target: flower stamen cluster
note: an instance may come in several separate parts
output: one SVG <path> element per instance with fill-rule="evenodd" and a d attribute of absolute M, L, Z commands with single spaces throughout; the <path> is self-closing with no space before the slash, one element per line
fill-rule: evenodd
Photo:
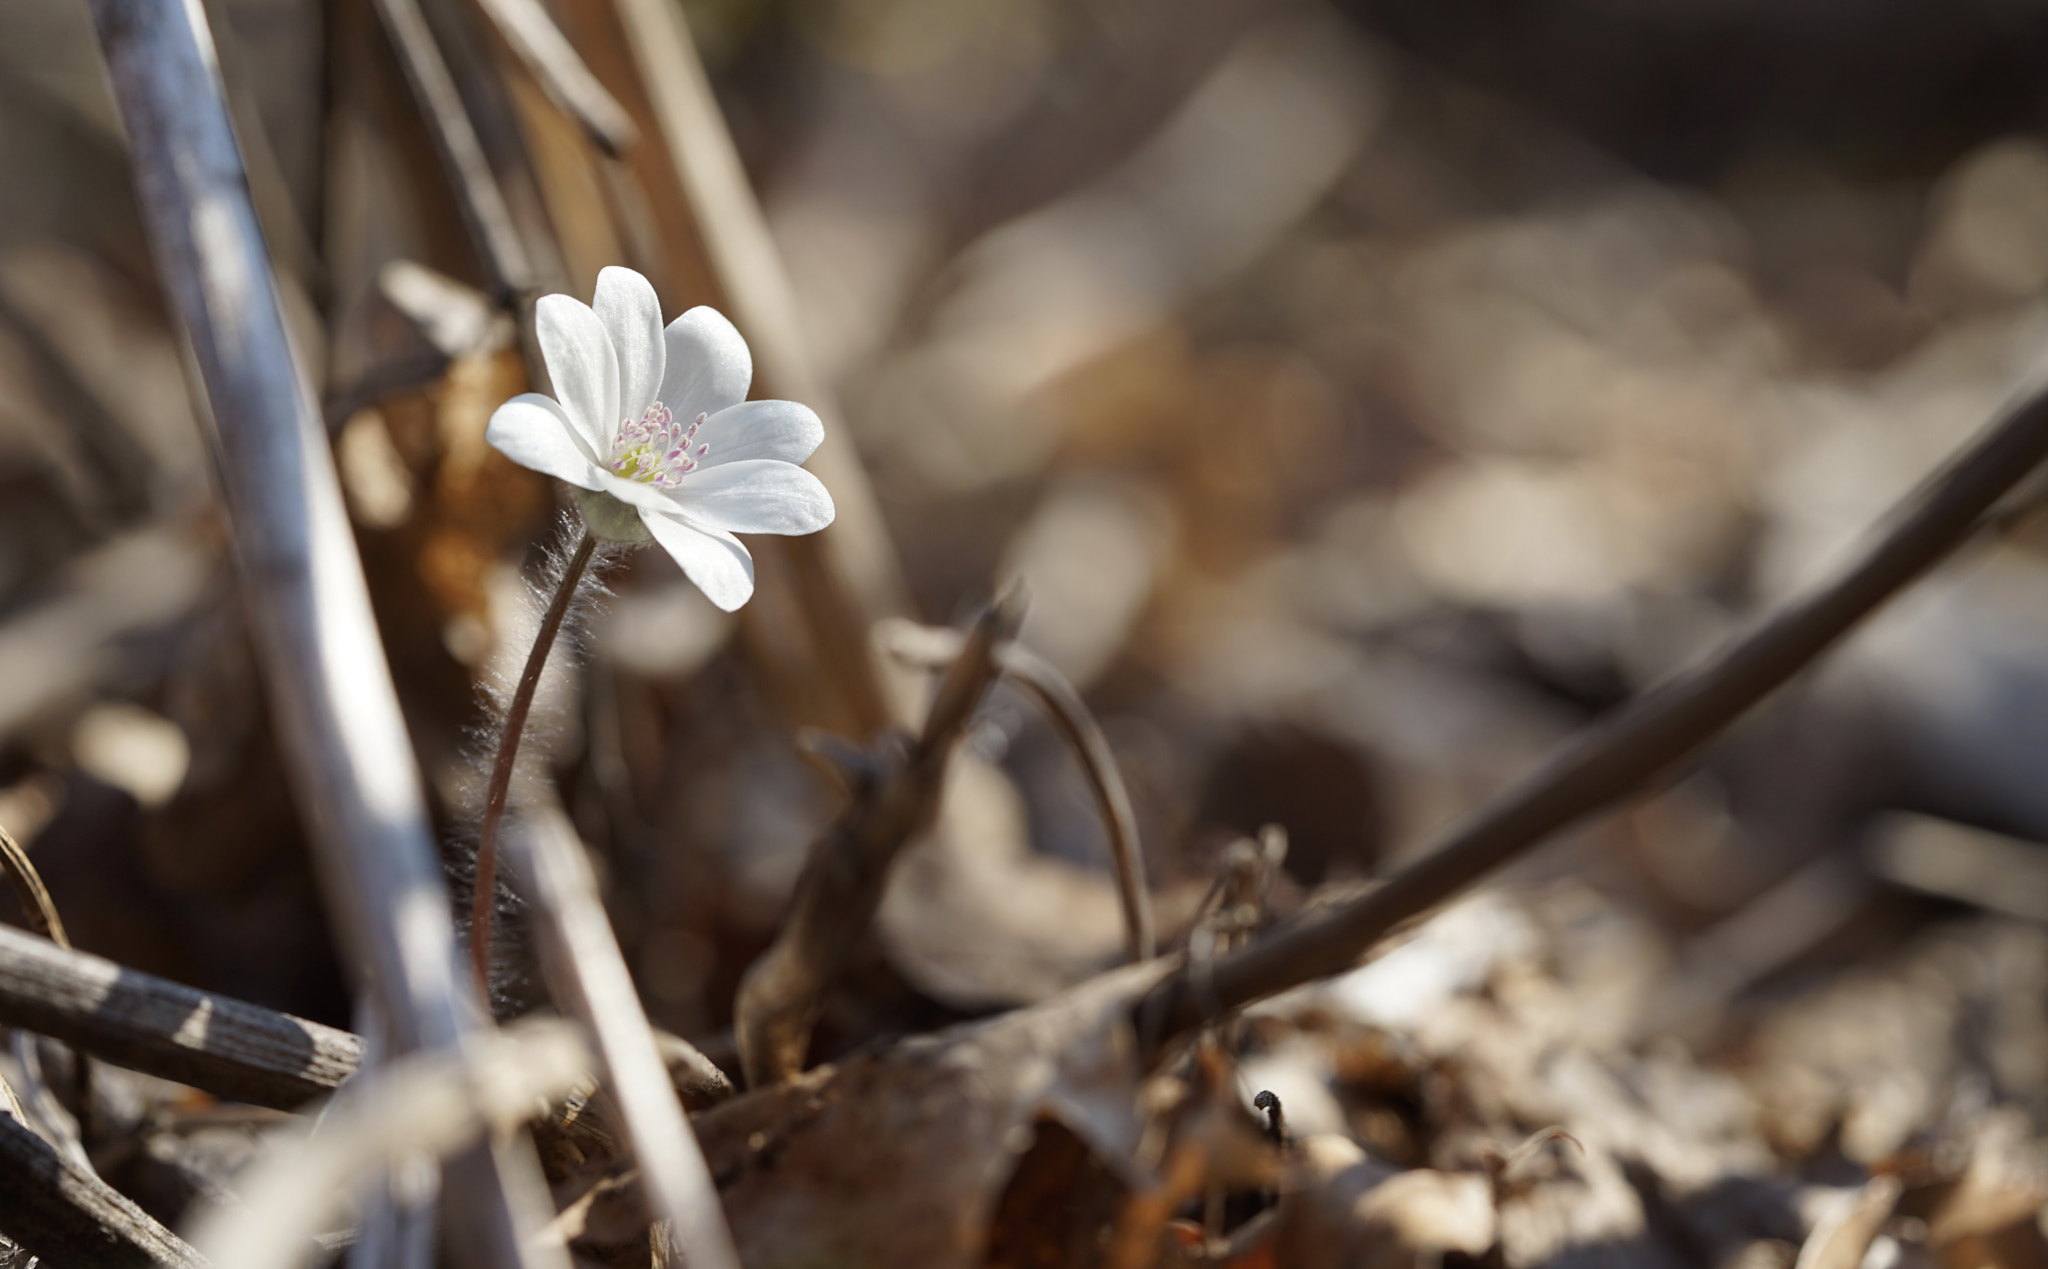
<path fill-rule="evenodd" d="M 638 421 L 626 420 L 612 442 L 609 469 L 622 478 L 666 489 L 672 489 L 710 453 L 709 443 L 696 444 L 694 456 L 690 449 L 709 414 L 700 412 L 687 428 L 679 428 L 672 412 L 657 399 Z"/>

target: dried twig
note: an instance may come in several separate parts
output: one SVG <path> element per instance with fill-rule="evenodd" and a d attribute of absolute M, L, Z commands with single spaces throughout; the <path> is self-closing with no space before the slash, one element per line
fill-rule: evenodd
<path fill-rule="evenodd" d="M 227 112 L 202 9 L 176 0 L 93 0 L 93 15 L 114 95 L 128 132 L 142 210 L 157 266 L 200 375 L 255 640 L 291 773 L 322 865 L 334 922 L 401 1050 L 462 1045 L 479 1021 L 460 988 L 447 897 L 435 859 L 417 768 L 384 655 L 315 397 L 292 350 Z M 462 1165 L 451 1191 L 467 1251 L 501 1265 L 531 1264 L 518 1232 L 537 1212 L 520 1210 L 542 1187 L 530 1144 L 505 1145 Z"/>
<path fill-rule="evenodd" d="M 78 1125 L 57 1100 L 45 1077 L 33 1035 L 26 1028 L 14 1027 L 13 1050 L 22 1075 L 29 1111 L 58 1148 L 75 1163 L 92 1170 Z M 0 871 L 5 871 L 31 928 L 60 948 L 68 949 L 71 945 L 58 912 L 32 860 L 4 826 L 0 824 Z M 74 1054 L 74 1091 L 82 1114 L 89 1114 L 92 1103 L 90 1063 L 83 1051 Z"/>
<path fill-rule="evenodd" d="M 451 1153 L 492 1132 L 503 1133 L 524 1122 L 540 1106 L 565 1094 L 590 1071 L 590 1054 L 578 1027 L 559 1021 L 523 1022 L 475 1041 L 463 1052 L 416 1053 L 390 1062 L 344 1093 L 347 1113 L 327 1117 L 313 1135 L 278 1149 L 243 1178 L 240 1204 L 208 1212 L 194 1232 L 194 1242 L 212 1263 L 239 1269 L 277 1269 L 302 1263 L 315 1235 L 337 1219 L 359 1184 L 377 1171 Z"/>
<path fill-rule="evenodd" d="M 638 141 L 638 132 L 625 110 L 587 68 L 545 9 L 535 0 L 478 0 L 480 6 L 510 47 L 560 109 L 577 123 L 595 144 L 609 156 L 618 157 Z"/>
<path fill-rule="evenodd" d="M 50 1036 L 102 1060 L 197 1087 L 227 1099 L 291 1110 L 333 1090 L 358 1067 L 363 1043 L 353 1034 L 134 971 L 88 953 L 62 948 L 18 930 L 0 925 L 0 1023 Z"/>
<path fill-rule="evenodd" d="M 105 1266 L 109 1269 L 200 1269 L 204 1262 L 197 1252 L 97 1176 L 63 1156 L 13 1116 L 0 1111 L 0 1232 L 29 1252 L 53 1265 Z"/>
<path fill-rule="evenodd" d="M 951 750 L 996 674 L 995 647 L 1014 633 L 1022 612 L 1014 592 L 984 610 L 967 633 L 962 650 L 941 679 L 921 734 L 914 742 L 897 733 L 863 752 L 848 774 L 854 785 L 852 805 L 811 849 L 780 935 L 743 978 L 737 1003 L 735 1027 L 747 1084 L 758 1088 L 800 1072 L 819 1001 L 872 921 L 894 858 L 910 839 L 929 825 L 935 815 Z"/>
<path fill-rule="evenodd" d="M 1820 655 L 1867 614 L 1971 537 L 1988 511 L 2048 456 L 2048 394 L 2038 394 L 2017 405 L 1894 511 L 1893 526 L 1837 578 L 1772 614 L 1706 662 L 1640 694 L 1450 832 L 1423 857 L 1368 894 L 1325 910 L 1215 964 L 1209 990 L 1199 989 L 1185 970 L 1162 982 L 1139 1005 L 1141 1034 L 1157 1042 L 1192 1029 L 1219 1013 L 1312 979 L 1345 971 L 1378 939 L 1568 825 L 1627 796 L 1700 746 Z"/>
<path fill-rule="evenodd" d="M 535 285 L 534 271 L 523 241 L 448 67 L 417 0 L 376 0 L 376 7 L 447 170 L 460 210 L 500 303 L 514 303 L 528 294 Z"/>
<path fill-rule="evenodd" d="M 558 1006 L 589 1029 L 612 1095 L 619 1108 L 618 1125 L 631 1149 L 655 1214 L 668 1221 L 694 1269 L 738 1269 L 739 1263 L 710 1173 L 679 1102 L 661 1048 L 649 1026 L 605 911 L 583 846 L 557 806 L 535 806 L 523 818 L 523 831 L 511 836 L 519 867 L 530 880 L 544 967 Z"/>
<path fill-rule="evenodd" d="M 0 824 L 0 870 L 5 872 L 26 918 L 35 932 L 63 949 L 71 946 L 60 917 L 39 874 L 26 852 L 4 826 Z"/>
<path fill-rule="evenodd" d="M 1000 671 L 1036 697 L 1078 758 L 1089 781 L 1109 839 L 1125 924 L 1127 951 L 1134 962 L 1150 959 L 1156 954 L 1155 925 L 1135 817 L 1129 796 L 1107 739 L 1077 691 L 1055 666 L 1017 641 L 1005 641 L 993 653 Z M 959 632 L 896 619 L 881 624 L 877 637 L 892 656 L 930 668 L 943 668 L 958 656 L 965 640 Z"/>

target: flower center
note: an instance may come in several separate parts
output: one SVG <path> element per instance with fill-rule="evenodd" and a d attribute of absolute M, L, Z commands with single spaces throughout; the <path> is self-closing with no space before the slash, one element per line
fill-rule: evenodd
<path fill-rule="evenodd" d="M 708 455 L 709 445 L 695 443 L 696 434 L 708 416 L 702 412 L 687 427 L 681 426 L 667 407 L 657 400 L 638 421 L 624 420 L 612 443 L 608 466 L 616 476 L 665 489 L 672 488 Z"/>

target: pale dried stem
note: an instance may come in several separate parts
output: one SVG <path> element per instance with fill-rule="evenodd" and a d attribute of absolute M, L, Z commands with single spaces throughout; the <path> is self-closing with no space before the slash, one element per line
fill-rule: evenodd
<path fill-rule="evenodd" d="M 179 0 L 92 0 L 94 22 L 130 145 L 141 209 L 159 273 L 197 369 L 252 629 L 286 762 L 322 870 L 331 916 L 362 987 L 388 1022 L 395 1049 L 462 1049 L 481 1022 L 461 988 L 447 898 L 429 830 L 419 773 L 384 655 L 320 413 L 291 344 L 228 115 L 202 8 Z M 508 1144 L 460 1161 L 451 1174 L 451 1209 L 468 1259 L 500 1265 L 566 1264 L 566 1256 L 530 1259 L 517 1231 L 540 1212 L 521 1209 L 542 1187 L 531 1144 Z"/>
<path fill-rule="evenodd" d="M 486 269 L 498 302 L 513 303 L 526 295 L 535 285 L 534 269 L 511 212 L 490 167 L 474 125 L 466 111 L 454 79 L 417 0 L 376 0 L 376 7 L 448 174 L 464 221 Z"/>
<path fill-rule="evenodd" d="M 660 1045 L 647 1020 L 607 916 L 584 848 L 557 805 L 535 806 L 509 840 L 530 883 L 545 972 L 557 1005 L 587 1028 L 595 1043 L 601 1068 L 619 1112 L 617 1125 L 634 1155 L 655 1216 L 669 1222 L 693 1269 L 739 1269 L 739 1261 L 709 1170 L 680 1103 Z"/>
<path fill-rule="evenodd" d="M 498 843 L 516 764 L 518 748 L 542 673 L 598 543 L 596 537 L 585 529 L 565 566 L 555 593 L 543 617 L 506 714 L 488 786 L 480 829 L 472 908 L 470 962 L 480 996 L 488 1002 L 492 920 L 495 905 Z"/>
<path fill-rule="evenodd" d="M 1149 960 L 1156 955 L 1155 925 L 1136 820 L 1127 788 L 1106 737 L 1073 685 L 1051 663 L 1017 641 L 1007 641 L 993 651 L 1002 674 L 1029 692 L 1042 706 L 1079 761 L 1090 784 L 1110 845 L 1125 926 L 1127 953 L 1133 961 Z M 958 656 L 965 640 L 959 632 L 898 619 L 882 623 L 877 638 L 893 657 L 927 668 L 943 668 Z"/>
<path fill-rule="evenodd" d="M 237 1269 L 283 1269 L 303 1263 L 315 1235 L 342 1218 L 349 1197 L 370 1177 L 455 1153 L 488 1136 L 506 1136 L 542 1106 L 565 1095 L 589 1074 L 592 1059 L 580 1029 L 564 1021 L 523 1022 L 474 1041 L 464 1052 L 414 1053 L 382 1065 L 341 1094 L 342 1100 L 309 1137 L 275 1144 L 266 1158 L 241 1177 L 239 1204 L 206 1212 L 194 1232 L 194 1243 L 212 1263 Z"/>
<path fill-rule="evenodd" d="M 609 156 L 617 158 L 638 141 L 638 132 L 624 109 L 593 75 L 538 0 L 476 0 L 482 10 L 556 106 L 579 125 L 592 142 Z"/>
<path fill-rule="evenodd" d="M 1994 507 L 2048 456 L 2048 394 L 2035 394 L 2016 406 L 1893 511 L 1890 526 L 1840 575 L 1772 614 L 1712 657 L 1632 699 L 1445 835 L 1411 865 L 1363 896 L 1320 911 L 1217 963 L 1201 984 L 1185 969 L 1149 991 L 1137 1010 L 1141 1035 L 1157 1043 L 1188 1032 L 1228 1009 L 1349 968 L 1381 938 L 1572 823 L 1631 795 L 1694 751 L 1804 668 L 1878 606 L 1972 537 Z"/>

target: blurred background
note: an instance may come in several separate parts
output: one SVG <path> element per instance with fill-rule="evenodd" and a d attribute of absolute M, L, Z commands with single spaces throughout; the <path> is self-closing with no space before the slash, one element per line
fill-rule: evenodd
<path fill-rule="evenodd" d="M 868 610 L 955 621 L 1013 574 L 1030 587 L 1025 637 L 1087 693 L 1131 785 L 1166 929 L 1183 924 L 1232 838 L 1278 822 L 1291 841 L 1274 908 L 1384 868 L 1600 713 L 1823 573 L 1879 514 L 2042 370 L 2048 336 L 2048 7 L 2022 0 L 1499 0 L 687 0 L 683 8 L 792 280 L 795 324 L 849 462 L 828 480 L 881 520 L 842 535 L 838 558 Z M 1783 1157 L 1879 1160 L 1969 1105 L 2048 1110 L 2048 651 L 2048 529 L 2025 514 L 1904 600 L 1680 779 L 1516 870 L 1519 917 L 1479 921 L 1460 955 L 1533 964 L 1602 1002 L 1613 1042 L 1672 1034 L 1746 1078 L 1755 1104 L 1794 1106 Z M 346 1026 L 346 1000 L 255 676 L 190 398 L 140 229 L 122 141 L 80 0 L 0 0 L 0 819 L 29 845 L 78 944 L 150 971 Z M 208 6 L 271 247 L 329 423 L 405 707 L 451 845 L 472 813 L 481 684 L 523 655 L 524 589 L 555 493 L 482 446 L 489 409 L 525 386 L 513 335 L 370 0 L 213 0 Z M 625 566 L 544 731 L 565 802 L 604 870 L 616 924 L 655 1020 L 720 1052 L 736 978 L 770 936 L 806 846 L 843 797 L 797 749 L 798 725 L 855 726 L 778 656 L 775 581 L 736 624 L 652 552 Z M 975 728 L 939 831 L 904 860 L 871 949 L 821 1027 L 818 1053 L 1039 997 L 1114 962 L 1122 943 L 1104 836 L 1080 769 L 1033 705 L 1003 689 Z M 587 298 L 602 265 L 643 267 L 673 312 L 702 301 L 657 190 L 593 149 L 467 9 L 443 6 L 450 60 L 510 68 L 480 128 L 544 287 Z M 599 0 L 560 0 L 556 16 L 602 80 L 620 58 Z"/>

